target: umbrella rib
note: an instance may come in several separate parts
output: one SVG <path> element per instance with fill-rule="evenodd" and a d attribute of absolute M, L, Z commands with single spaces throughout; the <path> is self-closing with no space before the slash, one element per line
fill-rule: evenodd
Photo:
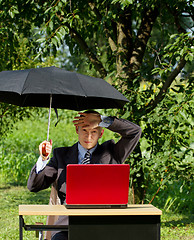
<path fill-rule="evenodd" d="M 28 79 L 31 69 L 28 71 L 28 72 L 27 76 L 24 82 L 22 90 L 20 95 L 22 95 L 22 94 L 24 91 L 25 90 L 24 87 Z M 22 105 L 24 105 L 27 98 L 27 95 L 26 95 L 22 103 Z"/>
<path fill-rule="evenodd" d="M 79 83 L 83 91 L 85 96 L 83 97 L 87 97 L 86 91 L 84 89 L 80 80 L 80 79 L 76 73 L 76 75 L 79 81 Z"/>

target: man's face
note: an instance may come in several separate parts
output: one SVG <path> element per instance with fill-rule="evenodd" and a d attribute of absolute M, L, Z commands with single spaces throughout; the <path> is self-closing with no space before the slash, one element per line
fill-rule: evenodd
<path fill-rule="evenodd" d="M 82 146 L 86 149 L 90 149 L 94 147 L 97 143 L 99 138 L 101 138 L 103 134 L 104 130 L 103 129 L 99 127 L 91 129 L 87 129 L 80 127 L 76 127 L 76 133 L 77 131 L 79 141 Z"/>

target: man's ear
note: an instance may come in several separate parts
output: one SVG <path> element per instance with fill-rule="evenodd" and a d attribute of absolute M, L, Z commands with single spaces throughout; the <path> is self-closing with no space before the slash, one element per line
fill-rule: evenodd
<path fill-rule="evenodd" d="M 103 128 L 101 131 L 101 133 L 99 137 L 100 138 L 103 136 L 104 130 Z"/>

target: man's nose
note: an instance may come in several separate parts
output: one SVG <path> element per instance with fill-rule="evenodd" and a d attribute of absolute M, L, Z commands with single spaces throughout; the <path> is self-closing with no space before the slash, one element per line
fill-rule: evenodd
<path fill-rule="evenodd" d="M 87 132 L 87 138 L 90 139 L 91 139 L 92 134 L 89 132 Z"/>

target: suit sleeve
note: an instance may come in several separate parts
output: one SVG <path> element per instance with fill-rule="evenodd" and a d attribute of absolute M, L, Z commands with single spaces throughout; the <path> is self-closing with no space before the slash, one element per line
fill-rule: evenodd
<path fill-rule="evenodd" d="M 57 176 L 57 162 L 55 156 L 54 158 L 55 152 L 55 150 L 54 149 L 53 156 L 53 157 L 42 171 L 37 174 L 36 171 L 36 166 L 35 164 L 31 171 L 30 176 L 29 176 L 27 185 L 28 189 L 32 192 L 37 192 L 39 191 L 47 188 L 56 180 Z"/>
<path fill-rule="evenodd" d="M 108 127 L 108 129 L 121 135 L 121 139 L 115 144 L 113 146 L 112 153 L 117 163 L 123 163 L 125 160 L 130 154 L 134 149 L 139 141 L 141 134 L 142 131 L 140 127 L 137 125 L 129 121 L 122 119 L 114 118 L 114 120 L 112 124 Z"/>

